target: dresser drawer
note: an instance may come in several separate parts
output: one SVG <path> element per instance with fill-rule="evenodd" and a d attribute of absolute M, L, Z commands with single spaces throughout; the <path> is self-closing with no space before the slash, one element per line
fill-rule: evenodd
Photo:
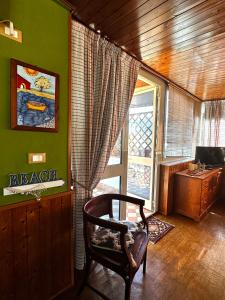
<path fill-rule="evenodd" d="M 204 171 L 202 175 L 195 176 L 189 175 L 188 170 L 186 170 L 176 173 L 175 177 L 174 192 L 174 209 L 176 212 L 192 218 L 198 222 L 209 210 L 212 205 L 218 197 L 220 192 L 221 182 L 221 169 L 217 169 Z"/>

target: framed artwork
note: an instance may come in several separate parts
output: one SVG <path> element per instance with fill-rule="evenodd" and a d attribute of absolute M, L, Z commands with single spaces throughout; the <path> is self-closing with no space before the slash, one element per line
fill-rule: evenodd
<path fill-rule="evenodd" d="M 18 130 L 43 131 L 54 132 L 58 132 L 58 106 L 59 84 L 59 75 L 55 73 L 24 63 L 14 59 L 11 59 L 11 128 Z"/>

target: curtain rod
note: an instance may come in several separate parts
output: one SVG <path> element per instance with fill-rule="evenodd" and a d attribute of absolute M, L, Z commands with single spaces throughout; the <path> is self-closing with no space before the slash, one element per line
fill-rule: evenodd
<path fill-rule="evenodd" d="M 114 41 L 111 41 L 109 37 L 107 36 L 102 36 L 100 32 L 97 31 L 97 29 L 92 28 L 87 25 L 76 16 L 74 14 L 74 9 L 71 13 L 72 17 L 72 19 L 78 22 L 84 26 L 85 27 L 99 35 L 104 39 L 106 39 L 111 43 L 113 44 L 132 57 L 140 62 L 143 69 L 159 78 L 165 82 L 170 84 L 184 92 L 186 94 L 198 101 L 202 102 L 203 100 L 198 97 L 194 95 L 177 84 L 173 81 L 162 75 L 158 72 L 153 69 L 140 60 L 137 56 L 131 53 L 124 49 L 118 44 Z M 56 0 L 58 1 L 69 2 L 66 0 Z"/>
<path fill-rule="evenodd" d="M 196 96 L 191 93 L 185 89 L 174 82 L 153 69 L 144 63 L 142 61 L 143 68 L 150 73 L 165 81 L 168 84 L 172 86 L 173 86 L 178 89 L 185 94 L 192 98 L 196 101 L 201 102 L 203 102 L 203 100 Z"/>
<path fill-rule="evenodd" d="M 186 90 L 182 88 L 181 88 L 177 85 L 174 84 L 170 82 L 169 85 L 173 86 L 174 87 L 180 91 L 182 93 L 189 97 L 198 102 L 203 102 L 203 100 L 192 94 Z"/>

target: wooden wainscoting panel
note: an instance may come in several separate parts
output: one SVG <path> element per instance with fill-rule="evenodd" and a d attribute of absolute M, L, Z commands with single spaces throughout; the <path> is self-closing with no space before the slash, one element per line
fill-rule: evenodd
<path fill-rule="evenodd" d="M 25 299 L 23 300 L 29 299 L 28 294 L 29 281 L 28 278 L 28 249 L 27 244 L 28 240 L 26 227 L 27 227 L 26 221 L 27 221 L 27 206 L 22 206 L 12 210 L 12 225 L 13 229 L 12 233 L 12 237 L 8 237 L 13 239 L 13 245 L 14 267 L 14 274 L 15 296 L 16 299 Z"/>
<path fill-rule="evenodd" d="M 29 201 L 22 204 L 14 205 L 10 205 L 6 207 L 0 208 L 0 299 L 43 300 L 51 299 L 56 295 L 73 285 L 72 252 L 71 234 L 72 226 L 72 214 L 71 193 L 67 192 L 45 197 L 39 202 L 35 201 Z"/>
<path fill-rule="evenodd" d="M 49 299 L 51 295 L 52 291 L 52 262 L 51 264 L 52 256 L 52 249 L 51 238 L 52 234 L 51 233 L 52 229 L 51 225 L 52 221 L 51 214 L 52 216 L 51 207 L 51 201 L 42 201 L 40 208 L 40 243 L 41 247 L 40 251 L 41 257 L 40 256 L 41 274 L 42 297 L 42 299 Z"/>
<path fill-rule="evenodd" d="M 61 207 L 61 198 L 56 198 L 53 206 L 53 202 L 52 205 L 52 247 L 54 250 L 52 253 L 52 270 L 53 274 L 52 291 L 59 291 L 64 288 L 63 287 L 63 283 L 61 280 L 61 271 L 62 265 L 64 262 L 62 258 L 64 254 L 64 246 L 63 246 L 61 234 L 62 230 L 62 221 L 63 219 Z"/>
<path fill-rule="evenodd" d="M 38 205 L 29 205 L 27 208 L 27 245 L 28 257 L 27 255 L 28 261 L 28 274 L 29 286 L 28 284 L 29 299 L 36 300 L 38 300 L 41 279 L 40 272 L 40 251 L 37 251 L 38 248 L 40 250 L 41 246 L 40 241 L 40 218 L 39 220 L 40 206 Z"/>
<path fill-rule="evenodd" d="M 71 273 L 71 267 L 73 270 L 73 265 L 71 265 L 71 258 L 72 254 L 71 251 L 71 241 L 72 237 L 71 234 L 72 223 L 71 212 L 71 201 L 70 196 L 66 196 L 68 197 L 62 197 L 62 210 L 65 212 L 64 217 L 62 221 L 62 230 L 64 233 L 62 240 L 65 241 L 63 246 L 64 248 L 64 262 L 61 268 L 61 279 L 65 287 L 69 285 L 71 280 L 71 276 L 70 271 Z"/>
<path fill-rule="evenodd" d="M 13 277 L 13 256 L 12 223 L 12 216 L 11 211 L 3 211 L 0 215 L 0 291 L 1 299 L 12 299 L 14 298 L 13 289 L 14 284 Z"/>

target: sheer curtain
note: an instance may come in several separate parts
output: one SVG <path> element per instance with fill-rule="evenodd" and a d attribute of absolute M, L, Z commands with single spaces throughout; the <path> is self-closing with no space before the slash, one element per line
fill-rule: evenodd
<path fill-rule="evenodd" d="M 199 137 L 201 103 L 188 96 L 173 86 L 169 86 L 169 92 L 167 102 L 167 112 L 165 128 L 165 136 L 164 157 L 192 157 L 194 149 Z"/>
<path fill-rule="evenodd" d="M 75 254 L 76 269 L 82 269 L 84 264 L 83 220 L 82 215 L 82 208 L 86 201 L 92 196 L 92 192 L 100 180 L 110 157 L 110 153 L 116 141 L 125 120 L 136 83 L 140 63 L 117 47 L 77 22 L 73 20 L 72 27 L 72 171 L 72 175 L 74 182 L 74 189 L 75 193 L 74 204 Z"/>
<path fill-rule="evenodd" d="M 216 101 L 209 101 L 203 104 L 202 115 L 202 125 L 201 140 L 201 144 L 205 146 L 218 146 L 225 147 L 225 100 L 218 100 Z"/>

